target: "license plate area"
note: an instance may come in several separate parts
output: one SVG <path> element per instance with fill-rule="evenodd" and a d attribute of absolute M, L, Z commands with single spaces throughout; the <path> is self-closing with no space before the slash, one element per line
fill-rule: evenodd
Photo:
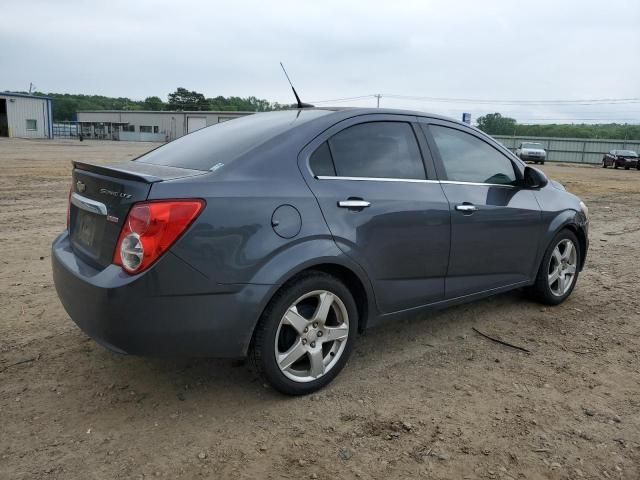
<path fill-rule="evenodd" d="M 104 227 L 104 217 L 81 209 L 77 209 L 72 232 L 72 239 L 75 245 L 81 248 L 84 253 L 92 257 L 97 258 L 99 253 L 98 248 L 102 234 L 102 230 Z"/>

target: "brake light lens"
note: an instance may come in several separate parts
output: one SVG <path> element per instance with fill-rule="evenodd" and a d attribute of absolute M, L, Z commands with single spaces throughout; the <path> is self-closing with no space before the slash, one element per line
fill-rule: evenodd
<path fill-rule="evenodd" d="M 148 268 L 166 252 L 171 246 L 186 230 L 203 210 L 206 203 L 202 200 L 193 200 L 152 201 L 135 204 L 131 209 L 123 226 L 114 254 L 113 263 L 120 266 L 127 272 L 131 274 L 137 274 Z"/>

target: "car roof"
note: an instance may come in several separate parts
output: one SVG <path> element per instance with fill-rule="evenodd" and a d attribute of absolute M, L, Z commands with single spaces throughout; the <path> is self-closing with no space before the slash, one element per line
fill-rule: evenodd
<path fill-rule="evenodd" d="M 422 111 L 401 109 L 382 108 L 370 107 L 342 107 L 328 106 L 326 107 L 315 107 L 299 109 L 290 109 L 293 110 L 321 110 L 335 112 L 339 117 L 346 118 L 361 115 L 399 115 L 416 116 L 449 122 L 475 130 L 479 130 L 476 127 L 458 120 L 445 116 Z"/>
<path fill-rule="evenodd" d="M 453 121 L 457 123 L 463 123 L 449 117 L 422 111 L 402 109 L 381 108 L 371 107 L 314 107 L 310 109 L 321 110 L 326 110 L 338 112 L 342 112 L 347 111 L 352 112 L 356 112 L 360 114 L 383 114 L 406 115 L 427 117 L 440 119 L 449 121 Z"/>

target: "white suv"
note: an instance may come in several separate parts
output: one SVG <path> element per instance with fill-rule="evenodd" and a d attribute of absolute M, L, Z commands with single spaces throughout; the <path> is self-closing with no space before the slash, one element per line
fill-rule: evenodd
<path fill-rule="evenodd" d="M 532 161 L 536 163 L 544 164 L 546 159 L 546 151 L 541 143 L 527 142 L 522 142 L 516 150 L 515 153 L 521 160 L 526 161 Z"/>

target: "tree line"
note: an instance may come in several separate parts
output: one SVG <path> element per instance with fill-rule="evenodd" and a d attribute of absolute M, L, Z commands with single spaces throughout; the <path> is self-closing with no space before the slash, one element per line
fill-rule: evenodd
<path fill-rule="evenodd" d="M 228 97 L 219 96 L 207 99 L 204 94 L 180 87 L 167 96 L 167 102 L 156 96 L 150 96 L 142 100 L 135 100 L 125 97 L 110 97 L 97 95 L 70 94 L 37 92 L 33 95 L 47 96 L 53 99 L 53 112 L 54 122 L 76 120 L 76 112 L 80 110 L 113 110 L 196 111 L 214 110 L 225 111 L 242 111 L 259 112 L 291 108 L 292 105 L 282 104 L 251 96 L 245 98 L 232 96 Z"/>
<path fill-rule="evenodd" d="M 525 136 L 530 137 L 580 138 L 601 139 L 615 139 L 640 140 L 640 125 L 612 123 L 604 124 L 518 124 L 515 119 L 503 116 L 499 113 L 493 113 L 482 116 L 477 119 L 477 125 L 479 129 L 491 135 Z"/>
<path fill-rule="evenodd" d="M 111 97 L 96 95 L 50 93 L 35 92 L 35 95 L 45 95 L 53 99 L 53 114 L 55 122 L 75 120 L 77 110 L 128 110 L 179 111 L 203 111 L 207 110 L 260 112 L 293 108 L 293 104 L 282 104 L 251 96 L 247 97 L 225 96 L 207 97 L 199 92 L 180 87 L 168 94 L 166 101 L 157 96 L 150 96 L 142 100 L 135 100 L 125 97 Z M 495 112 L 477 118 L 477 125 L 479 129 L 491 135 L 501 135 L 539 137 L 584 138 L 600 138 L 640 140 L 640 125 L 612 123 L 604 124 L 520 124 L 514 119 Z"/>

